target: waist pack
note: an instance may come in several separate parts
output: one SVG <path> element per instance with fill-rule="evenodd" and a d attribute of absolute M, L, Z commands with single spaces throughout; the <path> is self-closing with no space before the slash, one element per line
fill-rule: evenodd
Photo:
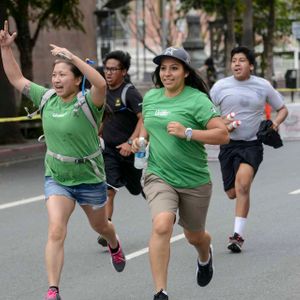
<path fill-rule="evenodd" d="M 280 136 L 279 133 L 272 128 L 273 122 L 270 120 L 265 120 L 260 123 L 259 129 L 256 135 L 258 140 L 264 144 L 270 146 L 271 146 L 276 149 L 284 145 L 283 144 Z"/>

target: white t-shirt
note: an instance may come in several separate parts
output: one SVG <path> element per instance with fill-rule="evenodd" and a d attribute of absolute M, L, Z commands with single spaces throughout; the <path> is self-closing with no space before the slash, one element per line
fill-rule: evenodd
<path fill-rule="evenodd" d="M 216 82 L 210 91 L 210 95 L 213 102 L 220 110 L 221 115 L 224 116 L 232 112 L 236 113 L 235 119 L 241 121 L 241 125 L 229 134 L 232 140 L 242 140 L 249 141 L 257 139 L 256 134 L 258 130 L 260 123 L 264 118 L 264 108 L 267 101 L 275 111 L 279 110 L 284 104 L 281 94 L 273 88 L 271 84 L 266 79 L 251 75 L 249 79 L 242 81 L 237 80 L 232 76 L 222 79 Z"/>

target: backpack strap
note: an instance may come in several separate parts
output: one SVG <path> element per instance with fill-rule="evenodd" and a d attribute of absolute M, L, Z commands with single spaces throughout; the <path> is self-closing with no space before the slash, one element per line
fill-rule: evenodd
<path fill-rule="evenodd" d="M 31 113 L 29 113 L 29 111 L 27 107 L 24 107 L 24 108 L 27 113 L 27 118 L 32 119 L 32 117 L 38 114 L 39 113 L 41 113 L 44 106 L 49 99 L 55 94 L 55 90 L 53 89 L 48 89 L 43 95 L 38 109 L 35 111 Z"/>
<path fill-rule="evenodd" d="M 90 108 L 86 100 L 85 95 L 83 95 L 82 91 L 77 94 L 77 101 L 74 106 L 73 112 L 76 114 L 77 114 L 80 107 L 83 111 L 85 115 L 92 125 L 96 130 L 98 133 L 98 129 L 99 129 L 96 121 L 95 120 Z"/>
<path fill-rule="evenodd" d="M 127 107 L 126 102 L 126 96 L 127 92 L 130 87 L 133 87 L 133 84 L 131 83 L 127 83 L 124 87 L 121 94 L 121 100 L 126 109 L 127 109 L 132 112 L 134 112 L 129 108 Z"/>

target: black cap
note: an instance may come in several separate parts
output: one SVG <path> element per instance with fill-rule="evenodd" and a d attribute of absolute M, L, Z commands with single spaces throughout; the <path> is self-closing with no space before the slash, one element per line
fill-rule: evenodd
<path fill-rule="evenodd" d="M 184 48 L 170 47 L 168 48 L 166 48 L 161 54 L 154 57 L 153 62 L 158 65 L 160 65 L 163 58 L 168 57 L 177 59 L 182 62 L 184 63 L 184 65 L 190 68 L 191 66 L 191 60 L 189 55 Z"/>

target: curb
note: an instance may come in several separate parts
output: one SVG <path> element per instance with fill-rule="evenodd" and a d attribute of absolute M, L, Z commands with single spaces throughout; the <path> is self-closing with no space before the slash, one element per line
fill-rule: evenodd
<path fill-rule="evenodd" d="M 0 164 L 5 163 L 12 162 L 25 159 L 42 157 L 45 155 L 46 147 L 44 143 L 27 143 L 29 144 L 24 143 L 26 144 L 22 144 L 6 145 L 0 146 Z"/>

